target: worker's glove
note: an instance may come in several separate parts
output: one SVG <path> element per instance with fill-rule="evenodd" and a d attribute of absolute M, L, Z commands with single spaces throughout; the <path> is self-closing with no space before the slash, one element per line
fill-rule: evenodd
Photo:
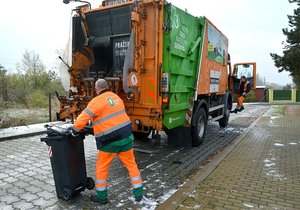
<path fill-rule="evenodd" d="M 246 91 L 245 93 L 244 91 L 242 94 L 243 97 L 246 97 L 247 95 Z"/>
<path fill-rule="evenodd" d="M 78 130 L 77 132 L 76 129 L 74 127 L 70 127 L 68 128 L 69 134 L 73 137 L 77 137 L 79 134 Z"/>

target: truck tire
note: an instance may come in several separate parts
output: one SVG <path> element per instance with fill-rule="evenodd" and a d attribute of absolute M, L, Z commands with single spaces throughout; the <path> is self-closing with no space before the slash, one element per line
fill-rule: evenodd
<path fill-rule="evenodd" d="M 227 127 L 230 115 L 231 107 L 228 101 L 227 102 L 227 103 L 224 108 L 224 114 L 223 119 L 222 117 L 219 121 L 219 126 L 225 128 L 223 127 Z"/>
<path fill-rule="evenodd" d="M 207 123 L 207 116 L 205 111 L 204 108 L 200 108 L 195 115 L 196 123 L 192 130 L 192 146 L 198 146 L 202 144 L 204 140 L 206 131 Z"/>

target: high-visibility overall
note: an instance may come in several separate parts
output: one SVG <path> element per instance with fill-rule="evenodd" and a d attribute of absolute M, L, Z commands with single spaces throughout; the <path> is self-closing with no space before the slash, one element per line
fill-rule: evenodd
<path fill-rule="evenodd" d="M 244 99 L 244 95 L 243 97 L 242 95 L 238 97 L 237 102 L 237 108 L 239 108 L 243 106 Z"/>
<path fill-rule="evenodd" d="M 132 145 L 133 136 L 131 136 L 127 139 L 123 139 L 124 146 L 117 146 L 117 144 L 121 144 L 123 142 L 114 142 L 106 146 L 102 149 L 98 151 L 98 159 L 96 165 L 96 189 L 99 200 L 105 200 L 107 197 L 107 189 L 108 181 L 107 183 L 108 173 L 108 169 L 113 159 L 117 156 L 128 170 L 131 181 L 133 188 L 133 193 L 136 198 L 142 196 L 143 187 L 142 186 L 142 181 L 139 169 L 138 169 L 133 152 Z M 125 143 L 128 142 L 130 143 Z"/>
<path fill-rule="evenodd" d="M 240 81 L 239 87 L 239 91 L 241 95 L 241 96 L 238 97 L 237 103 L 237 107 L 239 108 L 243 106 L 243 104 L 245 97 L 241 94 L 245 93 L 243 92 L 248 93 L 250 90 L 250 83 L 248 80 L 244 82 Z"/>
<path fill-rule="evenodd" d="M 141 197 L 143 191 L 141 175 L 135 160 L 132 147 L 134 138 L 132 134 L 132 127 L 130 119 L 126 113 L 123 101 L 114 93 L 109 91 L 99 95 L 92 100 L 90 102 L 86 108 L 78 117 L 74 125 L 74 129 L 79 132 L 86 125 L 89 120 L 91 120 L 93 124 L 94 135 L 96 139 L 98 154 L 98 159 L 96 165 L 96 189 L 97 195 L 100 200 L 107 200 L 107 189 L 108 169 L 113 159 L 117 156 L 128 170 L 132 185 L 133 185 L 133 192 L 135 197 Z"/>

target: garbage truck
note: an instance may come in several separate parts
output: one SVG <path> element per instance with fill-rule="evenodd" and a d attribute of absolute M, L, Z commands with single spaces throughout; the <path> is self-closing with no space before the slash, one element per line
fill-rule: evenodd
<path fill-rule="evenodd" d="M 254 90 L 256 81 L 256 62 L 248 62 L 235 64 L 232 69 L 228 49 L 228 38 L 211 22 L 205 17 L 196 17 L 164 0 L 105 0 L 96 8 L 91 8 L 91 4 L 85 1 L 73 0 L 85 3 L 76 7 L 73 11 L 70 37 L 64 53 L 61 58 L 60 72 L 63 86 L 69 93 L 65 96 L 57 95 L 60 102 L 60 110 L 57 114 L 58 120 L 74 120 L 85 108 L 90 100 L 96 96 L 94 84 L 98 78 L 106 79 L 112 91 L 121 97 L 125 104 L 126 111 L 132 122 L 132 129 L 135 136 L 140 138 L 149 136 L 152 131 L 152 138 L 160 139 L 159 131 L 165 131 L 168 136 L 168 145 L 186 145 L 199 146 L 204 140 L 208 121 L 217 121 L 221 127 L 227 127 L 233 102 L 233 96 L 238 94 L 240 76 L 246 76 Z M 70 0 L 62 1 L 67 4 Z"/>

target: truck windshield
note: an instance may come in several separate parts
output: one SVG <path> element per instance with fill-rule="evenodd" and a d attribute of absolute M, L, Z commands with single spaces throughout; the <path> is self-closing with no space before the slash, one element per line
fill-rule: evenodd
<path fill-rule="evenodd" d="M 241 76 L 245 76 L 247 78 L 251 78 L 253 77 L 254 67 L 253 65 L 249 64 L 239 64 L 235 66 L 234 75 L 238 80 L 239 78 L 240 80 Z"/>

